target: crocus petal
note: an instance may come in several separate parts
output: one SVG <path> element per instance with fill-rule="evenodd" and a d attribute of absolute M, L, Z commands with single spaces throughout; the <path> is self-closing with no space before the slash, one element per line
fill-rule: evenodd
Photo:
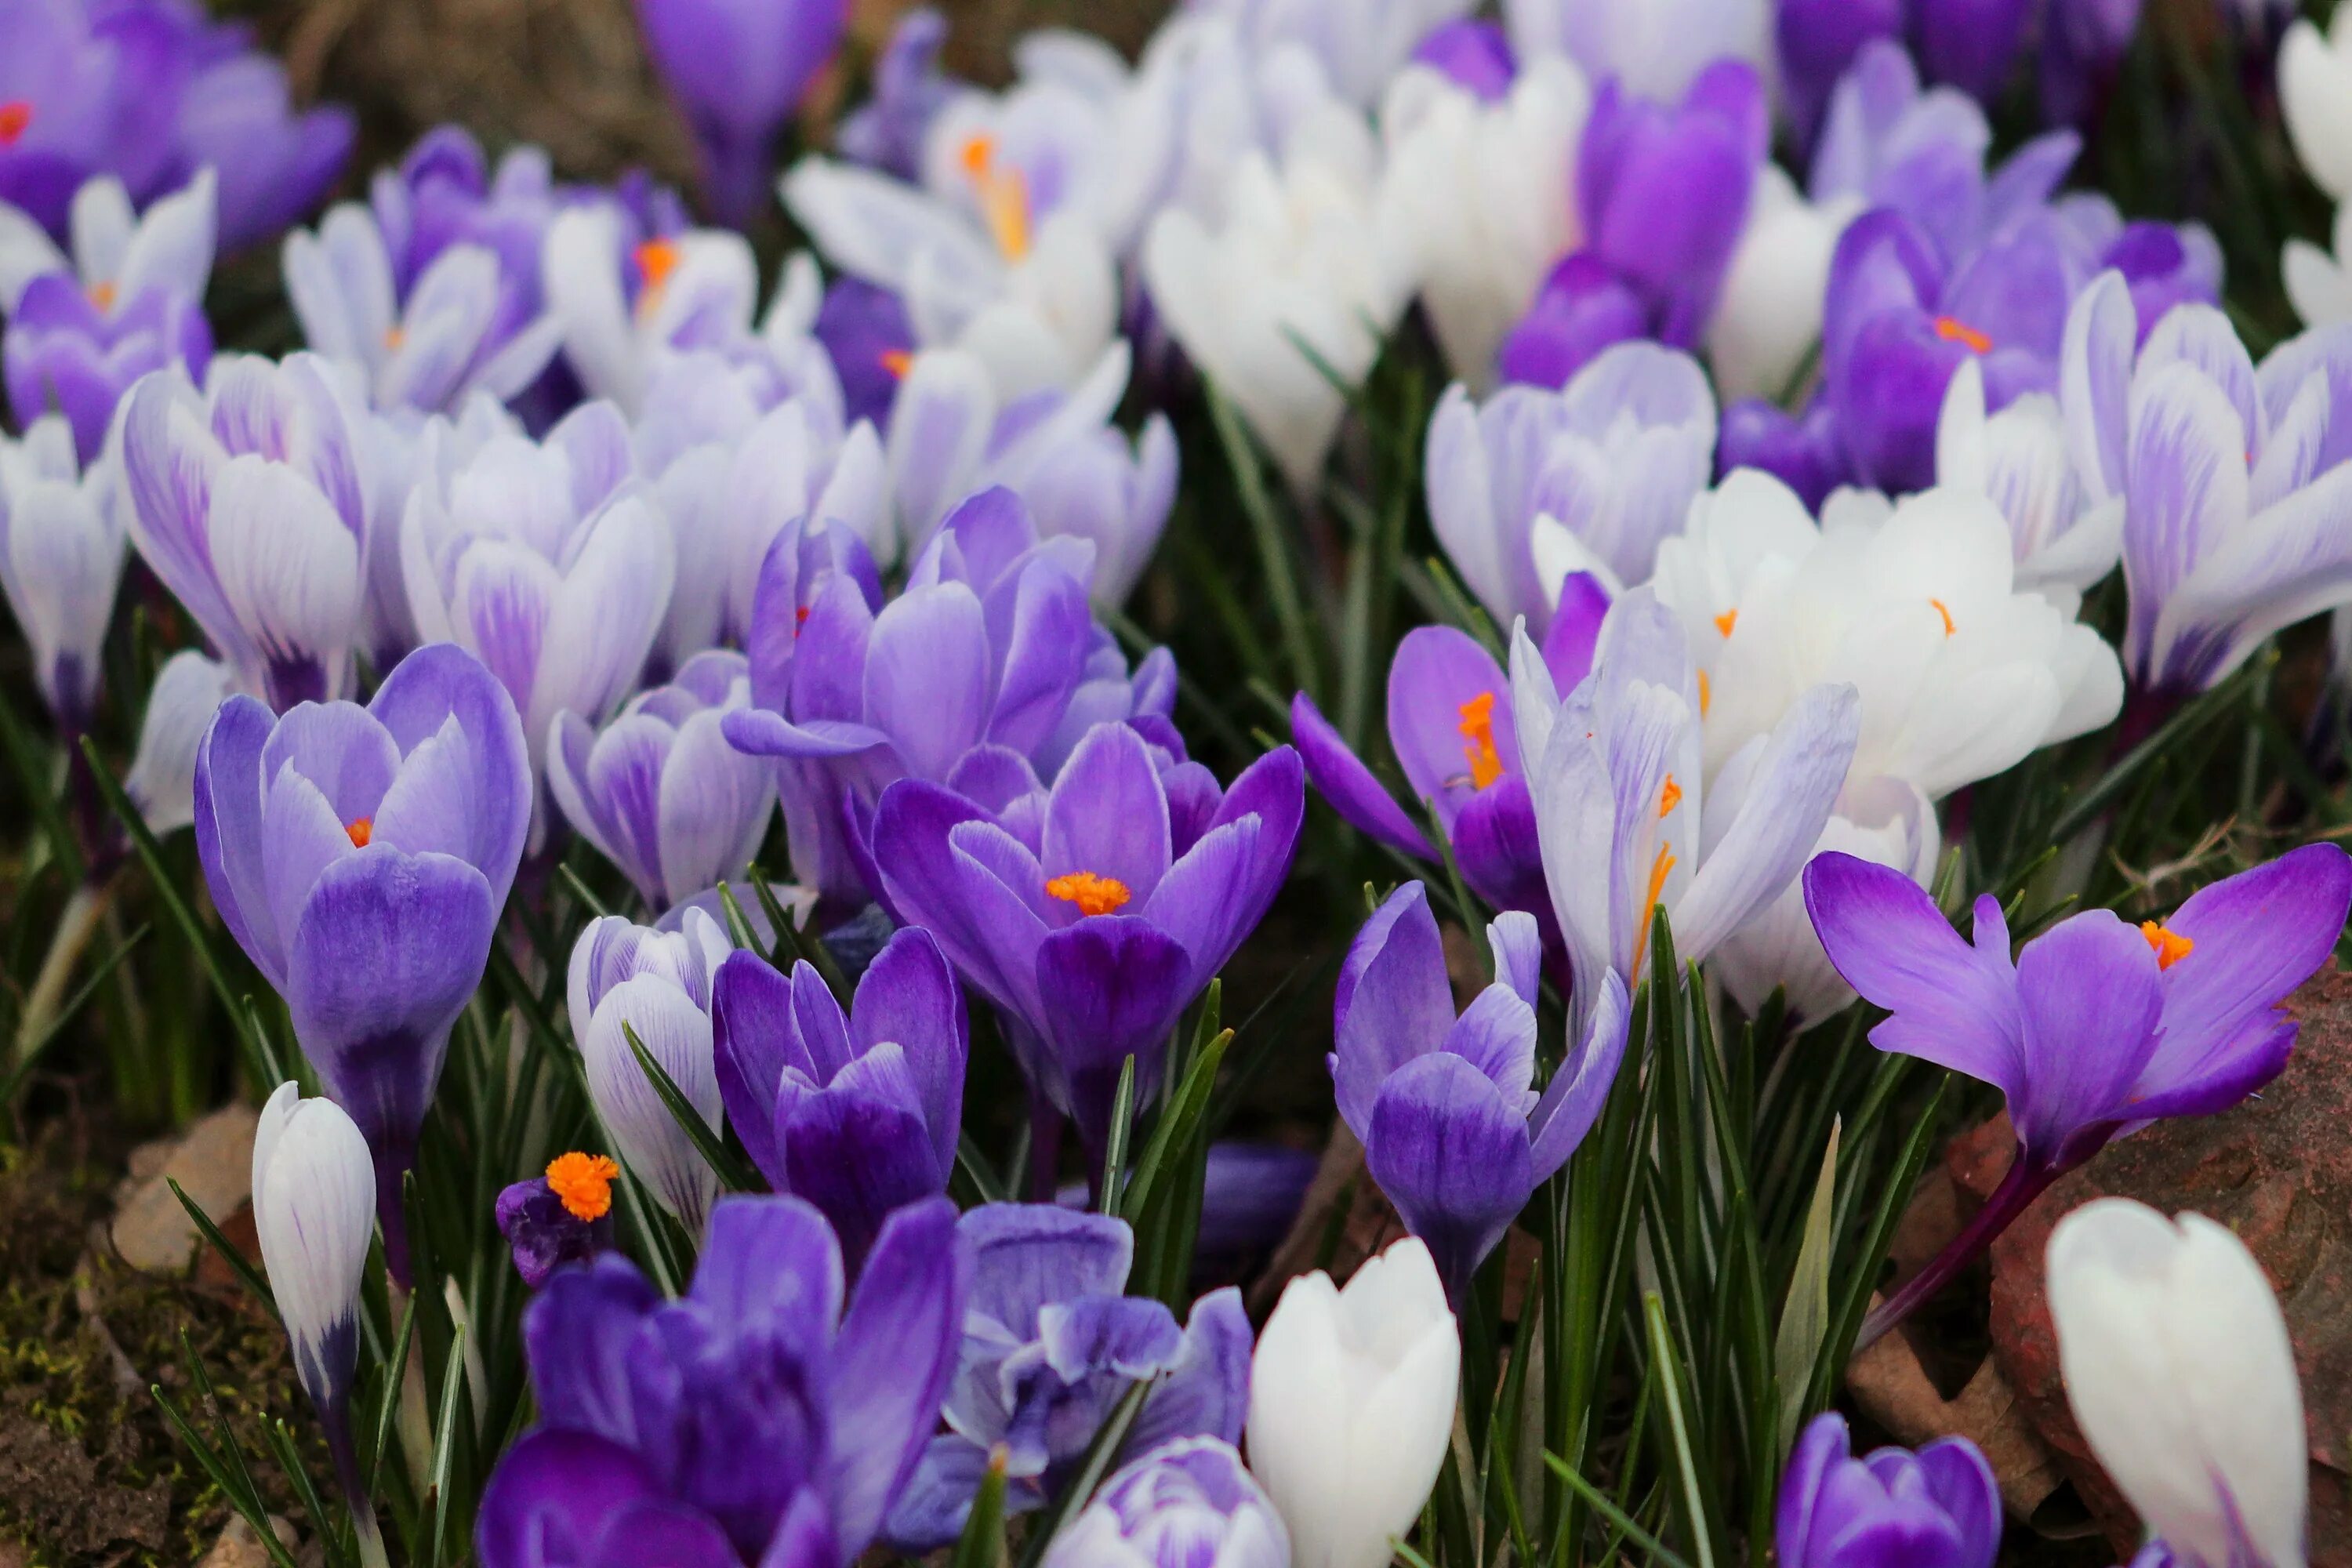
<path fill-rule="evenodd" d="M 1106 1147 L 1118 1080 L 1126 1058 L 1135 1058 L 1135 1104 L 1140 1109 L 1157 1089 L 1169 1031 L 1192 994 L 1193 957 L 1171 937 L 1141 919 L 1108 914 L 1088 919 L 1045 937 L 1036 950 L 1036 989 L 1045 1007 L 1042 1019 L 1064 1079 L 1059 1096 L 1092 1151 Z"/>
<path fill-rule="evenodd" d="M 2162 1005 L 2155 955 L 2138 931 L 2103 910 L 2071 917 L 2022 949 L 2017 969 L 2022 1048 L 2032 1069 L 2024 1092 L 2011 1102 L 2021 1146 L 2046 1158 L 2058 1152 L 2068 1135 L 2087 1124 L 2116 1119 L 2156 1043 L 2155 1030 Z"/>
<path fill-rule="evenodd" d="M 525 1436 L 500 1462 L 484 1489 L 475 1542 L 483 1568 L 542 1568 L 560 1562 L 588 1563 L 588 1553 L 614 1516 L 658 1494 L 654 1478 L 635 1454 L 616 1443 L 583 1433 L 546 1428 Z"/>
<path fill-rule="evenodd" d="M 1379 1091 L 1366 1140 L 1368 1167 L 1413 1233 L 1428 1243 L 1444 1274 L 1457 1290 L 1502 1237 L 1527 1201 L 1534 1184 L 1525 1115 L 1506 1103 L 1491 1081 L 1472 1064 L 1447 1053 L 1434 1053 L 1412 1062 L 1392 1075 Z"/>
<path fill-rule="evenodd" d="M 1303 690 L 1295 696 L 1292 706 L 1293 742 L 1301 757 L 1307 776 L 1337 813 L 1352 826 L 1403 854 L 1432 861 L 1437 857 L 1422 830 L 1352 751 Z"/>
<path fill-rule="evenodd" d="M 1386 899 L 1352 942 L 1338 980 L 1334 1009 L 1335 1049 L 1331 1059 L 1339 1110 L 1360 1139 L 1369 1133 L 1374 1104 L 1383 1083 L 1404 1064 L 1440 1047 L 1454 1023 L 1454 1003 L 1440 935 L 1422 883 L 1408 881 Z"/>

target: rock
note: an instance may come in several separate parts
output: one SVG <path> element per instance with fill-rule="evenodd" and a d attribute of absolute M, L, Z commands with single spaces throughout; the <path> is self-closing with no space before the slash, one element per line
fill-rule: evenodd
<path fill-rule="evenodd" d="M 1999 1482 L 2005 1508 L 2018 1519 L 2031 1519 L 2063 1481 L 2031 1421 L 1993 1358 L 1986 1358 L 1958 1394 L 1947 1401 L 1934 1385 L 1906 1335 L 1890 1333 L 1856 1355 L 1846 1370 L 1847 1388 L 1875 1422 L 1904 1445 L 1914 1447 L 1955 1434 L 1969 1438 L 1984 1453 Z"/>
<path fill-rule="evenodd" d="M 2278 1292 L 2302 1376 L 2312 1463 L 2310 1542 L 2313 1568 L 2352 1568 L 2352 1508 L 2347 1504 L 2347 1434 L 2352 1434 L 2352 975 L 2332 970 L 2307 984 L 2288 1005 L 2304 1025 L 2290 1066 L 2262 1097 L 2215 1117 L 2172 1119 L 2111 1145 L 2085 1167 L 2061 1179 L 1991 1248 L 1990 1334 L 1996 1360 L 2021 1408 L 2125 1562 L 2139 1533 L 2132 1512 L 2094 1461 L 2067 1406 L 2043 1287 L 2043 1258 L 2050 1233 L 2061 1217 L 2097 1195 L 2133 1197 L 2169 1214 L 2193 1210 L 2229 1226 L 2248 1246 Z M 1956 1142 L 1947 1168 L 1981 1198 L 2003 1173 L 2014 1140 L 2004 1119 Z"/>
<path fill-rule="evenodd" d="M 215 1224 L 226 1228 L 248 1204 L 252 1152 L 257 1116 L 252 1109 L 240 1103 L 223 1108 L 196 1121 L 167 1152 L 154 1173 L 139 1183 L 121 1205 L 110 1233 L 114 1249 L 126 1263 L 152 1273 L 185 1272 L 200 1243 L 199 1232 L 168 1185 L 173 1180 Z"/>
<path fill-rule="evenodd" d="M 243 1517 L 235 1515 L 209 1552 L 200 1561 L 196 1568 L 268 1568 L 273 1558 L 253 1528 Z M 297 1547 L 297 1535 L 289 1522 L 273 1515 L 269 1521 L 274 1535 L 291 1552 Z"/>

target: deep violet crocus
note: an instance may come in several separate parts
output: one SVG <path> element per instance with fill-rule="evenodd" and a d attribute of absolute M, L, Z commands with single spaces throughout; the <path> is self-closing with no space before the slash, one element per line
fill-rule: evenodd
<path fill-rule="evenodd" d="M 1495 907 L 1534 914 L 1554 950 L 1559 946 L 1537 841 L 1534 813 L 1513 721 L 1508 681 L 1500 665 L 1474 638 L 1452 626 L 1412 629 L 1398 645 L 1388 680 L 1386 730 L 1414 805 L 1402 806 L 1303 691 L 1293 698 L 1293 736 L 1309 780 L 1343 819 L 1377 841 L 1433 866 L 1442 860 L 1426 830 L 1433 815 L 1467 885 Z M 1556 687 L 1571 689 L 1585 677 L 1609 601 L 1594 578 L 1576 574 L 1567 579 L 1542 651 Z"/>
<path fill-rule="evenodd" d="M 1334 1011 L 1336 1050 L 1328 1057 L 1341 1117 L 1364 1145 L 1368 1167 L 1412 1233 L 1427 1244 L 1458 1310 L 1475 1271 L 1540 1184 L 1559 1170 L 1589 1130 L 1614 1079 L 1627 1038 L 1630 1003 L 1622 979 L 1606 974 L 1584 1034 L 1539 1094 L 1533 1086 L 1542 952 L 1535 919 L 1524 912 L 1508 911 L 1486 928 L 1496 978 L 1456 1017 L 1441 935 L 1421 882 L 1407 882 L 1386 900 L 1354 940 L 1339 979 Z"/>
<path fill-rule="evenodd" d="M 719 965 L 712 990 L 717 1079 L 728 1118 L 773 1190 L 803 1196 L 827 1215 L 854 1275 L 887 1216 L 899 1206 L 944 1192 L 955 1158 L 970 1040 L 963 1002 L 953 971 L 929 933 L 914 927 L 898 931 L 866 969 L 846 1015 L 815 968 L 803 960 L 787 976 L 755 952 L 739 950 Z"/>
<path fill-rule="evenodd" d="M 520 723 L 506 691 L 479 662 L 452 645 L 419 648 L 388 676 L 370 703 L 301 703 L 276 721 L 263 704 L 239 694 L 223 704 L 198 752 L 194 786 L 196 842 L 215 905 L 238 944 L 288 1003 L 297 1037 L 329 1094 L 359 1125 L 377 1164 L 376 1199 L 389 1262 L 397 1278 L 407 1273 L 401 1190 L 456 1019 L 478 988 L 529 826 L 531 790 Z"/>
<path fill-rule="evenodd" d="M 688 1293 L 668 1301 L 621 1255 L 556 1274 L 524 1313 L 524 1341 L 541 1424 L 506 1454 L 484 1491 L 475 1542 L 482 1568 L 616 1567 L 658 1562 L 684 1568 L 845 1568 L 863 1552 L 907 1483 L 931 1434 L 956 1362 L 971 1273 L 970 1245 L 958 1237 L 954 1206 L 940 1198 L 899 1212 L 886 1226 L 854 1290 L 846 1292 L 840 1252 L 820 1212 L 795 1197 L 742 1195 L 719 1204 Z"/>
<path fill-rule="evenodd" d="M 2210 1114 L 2231 1107 L 2278 1075 L 2293 1049 L 2298 1025 L 2280 1005 L 2332 952 L 2352 901 L 2352 857 L 2332 844 L 2312 844 L 2199 890 L 2168 919 L 2132 927 L 2106 910 L 2075 914 L 2025 944 L 2013 963 L 2000 903 L 1988 894 L 1976 902 L 1973 946 L 1962 941 L 1927 892 L 1901 872 L 1834 851 L 1815 858 L 1803 873 L 1807 906 L 1831 962 L 1864 999 L 1892 1013 L 1870 1036 L 1877 1048 L 1916 1057 L 2001 1089 L 2019 1140 L 2011 1168 L 1976 1217 L 1937 1258 L 1871 1314 L 1862 1330 L 1865 1342 L 1899 1321 L 1979 1253 L 2051 1183 L 2116 1139 L 2166 1116 Z"/>
<path fill-rule="evenodd" d="M 1196 1300 L 1183 1327 L 1164 1302 L 1124 1294 L 1135 1243 L 1129 1226 L 1116 1217 L 1044 1205 L 992 1203 L 964 1214 L 957 1227 L 972 1247 L 974 1268 L 959 1363 L 941 1413 L 948 1430 L 933 1438 L 885 1531 L 892 1545 L 919 1552 L 955 1541 L 995 1449 L 1005 1455 L 1008 1510 L 1025 1511 L 1042 1506 L 1073 1478 L 1106 1419 L 1138 1379 L 1158 1379 L 1122 1440 L 1119 1453 L 1135 1456 L 1170 1439 L 1199 1436 L 1238 1443 L 1246 1419 L 1252 1336 L 1238 1290 L 1228 1286 Z"/>
<path fill-rule="evenodd" d="M 893 784 L 880 800 L 873 837 L 885 901 L 903 921 L 929 929 L 960 974 L 995 1003 L 1034 1094 L 1076 1121 L 1092 1172 L 1100 1173 L 1122 1063 L 1132 1056 L 1137 1110 L 1158 1090 L 1170 1031 L 1265 913 L 1289 870 L 1303 814 L 1303 772 L 1297 753 L 1286 745 L 1260 758 L 1222 792 L 1205 767 L 1174 759 L 1129 723 L 1104 722 L 1087 732 L 1049 791 L 1031 790 L 995 811 L 952 789 L 913 778 Z"/>
<path fill-rule="evenodd" d="M 2002 1508 L 1996 1479 L 1981 1452 L 1965 1437 L 1940 1438 L 1914 1451 L 1890 1447 L 1854 1458 L 1845 1418 L 1832 1411 L 1815 1417 L 1800 1436 L 1783 1476 L 1777 1509 L 1775 1543 L 1781 1568 L 1879 1568 L 1894 1563 L 1907 1568 L 1991 1568 L 2001 1539 Z"/>
<path fill-rule="evenodd" d="M 694 130 L 702 158 L 704 193 L 712 211 L 730 226 L 742 226 L 757 217 L 768 195 L 772 142 L 817 74 L 833 58 L 847 24 L 848 0 L 638 0 L 638 10 L 654 59 Z"/>

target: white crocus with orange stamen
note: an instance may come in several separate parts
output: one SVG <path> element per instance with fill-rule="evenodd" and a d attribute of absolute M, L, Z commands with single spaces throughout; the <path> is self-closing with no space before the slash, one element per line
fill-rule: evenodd
<path fill-rule="evenodd" d="M 216 182 L 211 169 L 203 169 L 180 191 L 152 202 L 144 214 L 137 214 L 121 180 L 103 174 L 82 184 L 70 208 L 70 256 L 58 247 L 39 223 L 16 206 L 0 201 L 0 315 L 13 313 L 26 287 L 37 276 L 69 271 L 76 275 L 85 295 L 101 316 L 110 317 L 149 290 L 161 289 L 194 306 L 202 302 L 215 253 Z"/>
<path fill-rule="evenodd" d="M 1514 719 L 1535 810 L 1543 868 L 1574 978 L 1570 1037 L 1580 1037 L 1611 973 L 1637 984 L 1646 962 L 1652 910 L 1665 909 L 1681 961 L 1703 959 L 1756 918 L 1788 889 L 1820 838 L 1854 755 L 1857 699 L 1851 685 L 1815 685 L 1804 692 L 1770 731 L 1751 740 L 1723 771 L 1730 788 L 1712 791 L 1705 765 L 1697 674 L 1682 626 L 1649 589 L 1619 599 L 1604 625 L 1591 674 L 1563 698 L 1523 626 L 1515 633 L 1511 666 Z"/>
<path fill-rule="evenodd" d="M 541 268 L 548 312 L 559 327 L 564 354 L 591 396 L 609 398 L 635 416 L 660 369 L 684 348 L 712 348 L 755 354 L 772 348 L 754 331 L 759 271 L 748 240 L 731 231 L 698 229 L 625 246 L 618 212 L 603 205 L 583 205 L 563 213 L 550 226 L 542 245 Z"/>

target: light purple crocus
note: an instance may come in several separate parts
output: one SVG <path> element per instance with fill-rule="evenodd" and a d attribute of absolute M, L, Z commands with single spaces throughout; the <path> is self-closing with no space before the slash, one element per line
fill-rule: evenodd
<path fill-rule="evenodd" d="M 1293 735 L 1308 778 L 1344 820 L 1382 844 L 1434 866 L 1442 861 L 1426 831 L 1424 813 L 1433 816 L 1466 884 L 1494 907 L 1533 914 L 1545 932 L 1547 949 L 1562 958 L 1538 853 L 1533 808 L 1511 711 L 1509 687 L 1502 668 L 1474 638 L 1451 626 L 1426 626 L 1412 629 L 1400 641 L 1389 675 L 1386 719 L 1389 741 L 1417 810 L 1402 806 L 1303 691 L 1292 702 Z M 1556 687 L 1573 688 L 1585 676 L 1610 599 L 1595 579 L 1580 574 L 1567 579 L 1542 652 Z"/>
<path fill-rule="evenodd" d="M 1376 910 L 1353 942 L 1338 982 L 1334 1008 L 1335 1050 L 1328 1058 L 1341 1117 L 1364 1145 L 1369 1170 L 1412 1233 L 1427 1243 L 1458 1311 L 1465 1301 L 1474 1274 L 1541 1184 L 1559 1171 L 1597 1118 L 1622 1060 L 1630 1018 L 1626 984 L 1615 973 L 1604 977 L 1585 1028 L 1539 1095 L 1533 1084 L 1543 953 L 1535 919 L 1520 911 L 1507 912 L 1486 928 L 1496 979 L 1456 1017 L 1443 943 L 1421 882 L 1403 884 Z"/>
<path fill-rule="evenodd" d="M 738 652 L 711 649 L 690 659 L 671 684 L 637 695 L 600 731 L 575 711 L 560 714 L 548 742 L 547 775 L 553 799 L 572 826 L 623 871 L 656 913 L 725 879 L 739 879 L 758 850 L 775 807 L 772 770 L 729 744 L 721 730 L 723 715 L 750 702 L 749 662 Z"/>
<path fill-rule="evenodd" d="M 117 173 L 134 192 L 144 193 L 163 176 L 172 153 L 171 119 L 187 67 L 169 20 L 153 6 L 114 6 L 103 26 L 82 0 L 30 0 L 0 12 L 0 199 L 26 211 L 53 235 L 65 236 L 70 203 L 87 178 L 104 172 Z"/>
<path fill-rule="evenodd" d="M 198 304 L 160 290 L 144 291 L 116 310 L 101 310 L 68 274 L 53 273 L 36 279 L 25 289 L 9 318 L 3 356 L 10 407 L 20 427 L 51 412 L 65 416 L 74 431 L 77 449 L 87 462 L 97 460 L 117 406 L 135 383 L 149 373 L 173 367 L 195 379 L 205 374 L 213 349 L 210 331 Z"/>
<path fill-rule="evenodd" d="M 813 81 L 835 54 L 847 23 L 848 0 L 638 0 L 638 10 L 654 59 L 694 130 L 702 155 L 704 194 L 713 212 L 730 226 L 746 226 L 758 216 L 770 194 L 772 142 Z"/>
<path fill-rule="evenodd" d="M 1998 1553 L 2002 1526 L 2001 1498 L 1992 1469 L 1979 1450 L 1965 1437 L 1940 1438 L 1914 1451 L 1890 1447 L 1853 1458 L 1845 1418 L 1832 1411 L 1815 1417 L 1804 1429 L 1784 1470 L 1776 1514 L 1775 1543 L 1781 1568 L 1990 1568 Z"/>
<path fill-rule="evenodd" d="M 1001 790 L 1028 771 L 1017 755 L 983 753 L 954 781 L 967 793 L 917 779 L 900 780 L 881 796 L 872 839 L 883 900 L 902 921 L 928 928 L 961 975 L 995 1003 L 1034 1093 L 1076 1121 L 1092 1174 L 1100 1174 L 1122 1063 L 1134 1057 L 1135 1107 L 1148 1104 L 1160 1086 L 1162 1060 L 1175 1023 L 1265 913 L 1289 870 L 1303 812 L 1303 774 L 1297 753 L 1286 746 L 1268 752 L 1222 791 L 1209 772 L 1123 722 L 1104 722 L 1088 731 L 1051 787 L 993 795 L 993 806 L 971 796 Z"/>
<path fill-rule="evenodd" d="M 1869 1317 L 1863 1334 L 1873 1339 L 1929 1297 L 1994 1239 L 2048 1184 L 2114 1140 L 2164 1116 L 2211 1114 L 2236 1104 L 2284 1068 L 2298 1026 L 2279 1005 L 2330 956 L 2352 903 L 2352 857 L 2331 844 L 2313 844 L 2199 890 L 2168 919 L 2132 927 L 2104 909 L 2074 915 L 2026 943 L 2012 963 L 2001 905 L 1989 894 L 1976 901 L 1974 945 L 1962 942 L 1927 892 L 1901 871 L 1834 852 L 1815 858 L 1803 874 L 1807 906 L 1831 962 L 1865 1000 L 1892 1013 L 1870 1035 L 1877 1048 L 1919 1058 L 2001 1089 L 2018 1137 L 2018 1152 L 2000 1185 L 1958 1237 Z"/>
<path fill-rule="evenodd" d="M 1164 1443 L 1110 1476 L 1090 1504 L 1056 1534 L 1043 1562 L 1043 1568 L 1290 1568 L 1289 1542 L 1283 1521 L 1230 1443 L 1213 1437 L 1190 1437 Z"/>
<path fill-rule="evenodd" d="M 390 674 L 369 704 L 301 702 L 276 720 L 263 704 L 240 694 L 221 706 L 198 752 L 194 789 L 196 843 L 215 908 L 242 949 L 288 1004 L 299 1042 L 329 1092 L 360 1127 L 376 1161 L 378 1211 L 392 1269 L 406 1278 L 401 1188 L 456 1019 L 478 988 L 528 829 L 531 794 L 522 734 L 511 700 L 488 669 L 462 649 L 444 644 L 417 650 Z"/>
<path fill-rule="evenodd" d="M 928 133 L 935 118 L 961 89 L 940 70 L 939 61 L 950 31 L 946 17 L 933 6 L 915 5 L 901 13 L 872 70 L 872 98 L 841 121 L 835 141 L 845 157 L 909 182 L 920 180 Z"/>
<path fill-rule="evenodd" d="M 543 149 L 525 144 L 510 148 L 492 169 L 478 140 L 461 125 L 442 124 L 425 132 L 397 164 L 378 170 L 369 184 L 369 205 L 391 263 L 394 291 L 405 298 L 435 259 L 454 245 L 480 245 L 499 255 L 501 282 L 513 291 L 503 312 L 513 321 L 538 315 L 540 246 L 562 199 L 582 199 L 583 193 L 559 191 L 553 184 L 549 156 Z"/>
<path fill-rule="evenodd" d="M 475 1545 L 482 1568 L 666 1563 L 683 1568 L 845 1568 L 861 1556 L 915 1469 L 953 1373 L 971 1273 L 970 1245 L 958 1236 L 953 1205 L 937 1199 L 901 1211 L 887 1223 L 854 1291 L 846 1291 L 839 1248 L 818 1210 L 790 1196 L 734 1196 L 718 1205 L 688 1293 L 667 1302 L 630 1261 L 614 1254 L 556 1275 L 525 1311 L 523 1337 L 541 1424 L 504 1455 L 483 1493 Z"/>
<path fill-rule="evenodd" d="M 1412 52 L 1412 62 L 1432 68 L 1486 102 L 1498 102 L 1507 98 L 1518 68 L 1507 34 L 1498 23 L 1475 18 L 1459 18 L 1443 24 L 1426 36 Z"/>
<path fill-rule="evenodd" d="M 280 363 L 242 354 L 215 361 L 201 395 L 176 371 L 152 373 L 132 388 L 123 419 L 122 462 L 131 506 L 129 529 L 142 556 L 201 627 L 215 652 L 236 670 L 241 685 L 282 712 L 302 701 L 340 699 L 352 684 L 352 650 L 360 632 L 372 528 L 361 448 L 325 362 L 299 353 Z"/>
<path fill-rule="evenodd" d="M 2086 289 L 2066 322 L 2061 396 L 2077 469 L 2093 505 L 2121 506 L 2129 615 L 2121 652 L 2143 710 L 2158 710 L 2222 679 L 2274 632 L 2320 611 L 2352 602 L 2352 535 L 2343 525 L 2352 497 L 2352 324 L 2317 328 L 2278 347 L 2257 368 L 2224 314 L 2208 306 L 2179 306 L 2157 321 L 2135 353 L 2140 328 L 2126 279 L 2110 271 Z"/>
<path fill-rule="evenodd" d="M 61 732 L 70 738 L 86 731 L 93 716 L 102 672 L 102 650 L 124 559 L 124 530 L 111 466 L 101 463 L 82 470 L 72 433 L 63 416 L 50 416 L 33 421 L 19 442 L 0 436 L 0 588 L 32 654 L 34 680 Z"/>
<path fill-rule="evenodd" d="M 1119 1218 L 1044 1205 L 991 1204 L 964 1214 L 958 1226 L 975 1259 L 961 1355 L 941 1414 L 949 1430 L 931 1439 L 912 1482 L 887 1521 L 886 1538 L 901 1551 L 920 1552 L 955 1541 L 995 1448 L 1006 1458 L 1008 1512 L 1040 1508 L 1068 1483 L 1111 1411 L 1138 1380 L 1157 1380 L 1120 1445 L 1120 1455 L 1137 1455 L 1175 1437 L 1207 1436 L 1237 1443 L 1246 1417 L 1252 1333 L 1237 1289 L 1223 1288 L 1197 1300 L 1182 1327 L 1164 1302 L 1123 1295 L 1133 1253 L 1133 1233 Z"/>
<path fill-rule="evenodd" d="M 955 1161 L 970 1040 L 962 997 L 953 972 L 928 932 L 909 928 L 897 932 L 866 970 L 847 1014 L 812 965 L 800 962 L 788 977 L 755 952 L 737 952 L 720 965 L 714 983 L 713 1012 L 719 1086 L 731 1122 L 754 1163 L 776 1191 L 793 1193 L 815 1204 L 835 1227 L 851 1273 L 856 1273 L 888 1213 L 944 1191 Z"/>
<path fill-rule="evenodd" d="M 356 139 L 357 121 L 351 110 L 336 104 L 297 110 L 292 103 L 286 70 L 274 58 L 245 51 L 215 59 L 191 79 L 180 103 L 176 129 L 181 161 L 187 171 L 210 167 L 219 174 L 220 238 L 224 250 L 233 250 L 276 235 L 310 213 L 339 176 Z"/>

